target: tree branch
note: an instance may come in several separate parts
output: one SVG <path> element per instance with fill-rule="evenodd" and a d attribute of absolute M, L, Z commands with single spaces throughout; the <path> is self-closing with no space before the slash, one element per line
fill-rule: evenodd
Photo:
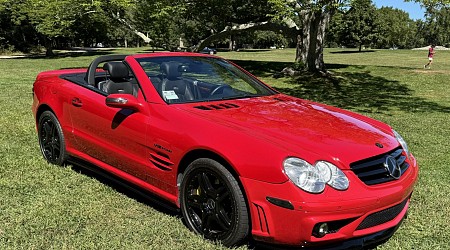
<path fill-rule="evenodd" d="M 139 31 L 131 24 L 126 20 L 120 17 L 120 15 L 118 12 L 117 14 L 111 13 L 114 18 L 131 30 L 131 31 L 144 40 L 144 42 L 149 43 L 153 41 L 153 40 L 148 37 L 148 36 L 143 33 Z"/>
<path fill-rule="evenodd" d="M 291 18 L 285 18 L 281 24 L 266 21 L 253 23 L 254 22 L 243 24 L 234 24 L 230 26 L 225 27 L 222 31 L 213 34 L 197 43 L 193 50 L 195 52 L 199 51 L 212 42 L 218 40 L 222 39 L 227 38 L 231 35 L 244 31 L 267 30 L 277 31 L 284 30 L 286 34 L 293 31 L 295 32 L 299 30 L 299 28 Z"/>

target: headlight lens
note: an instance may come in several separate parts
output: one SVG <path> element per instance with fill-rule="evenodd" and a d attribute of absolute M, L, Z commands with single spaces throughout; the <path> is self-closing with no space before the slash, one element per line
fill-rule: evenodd
<path fill-rule="evenodd" d="M 342 171 L 334 165 L 328 162 L 324 161 L 319 161 L 313 166 L 307 162 L 298 158 L 292 157 L 285 160 L 283 164 L 284 168 L 286 174 L 292 182 L 299 187 L 304 190 L 311 193 L 321 193 L 325 188 L 326 184 L 338 190 L 344 190 L 348 188 L 349 184 L 348 179 Z"/>
<path fill-rule="evenodd" d="M 399 142 L 406 153 L 409 159 L 410 153 L 406 142 L 401 135 L 394 130 L 393 131 L 393 132 L 398 142 Z"/>

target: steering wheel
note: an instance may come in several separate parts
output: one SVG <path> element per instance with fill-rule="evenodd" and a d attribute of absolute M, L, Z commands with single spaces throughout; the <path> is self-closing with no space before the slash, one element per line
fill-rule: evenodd
<path fill-rule="evenodd" d="M 215 88 L 211 91 L 210 96 L 212 96 L 219 93 L 221 90 L 222 94 L 224 90 L 227 89 L 231 89 L 231 87 L 229 85 L 223 84 L 221 85 L 220 85 Z"/>

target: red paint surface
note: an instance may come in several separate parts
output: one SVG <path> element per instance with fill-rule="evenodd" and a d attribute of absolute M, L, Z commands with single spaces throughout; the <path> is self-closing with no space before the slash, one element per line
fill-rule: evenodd
<path fill-rule="evenodd" d="M 87 88 L 59 78 L 60 74 L 86 72 L 86 70 L 64 70 L 43 72 L 38 76 L 34 86 L 33 113 L 45 104 L 56 114 L 62 126 L 69 154 L 91 162 L 108 171 L 156 194 L 168 201 L 178 205 L 177 178 L 182 158 L 194 150 L 203 150 L 212 152 L 223 158 L 237 173 L 247 198 L 251 221 L 252 234 L 256 239 L 274 243 L 300 245 L 310 242 L 330 243 L 377 232 L 397 225 L 406 212 L 407 207 L 393 221 L 371 228 L 355 231 L 360 222 L 368 215 L 400 203 L 411 195 L 419 171 L 414 156 L 409 159 L 410 168 L 399 180 L 372 186 L 365 185 L 349 168 L 350 163 L 387 152 L 399 146 L 390 127 L 383 123 L 348 111 L 279 94 L 263 97 L 233 100 L 169 105 L 162 100 L 135 59 L 150 56 L 206 56 L 201 54 L 178 53 L 155 53 L 126 57 L 142 88 L 136 100 L 143 106 L 141 112 L 132 112 L 106 106 L 105 102 L 106 96 Z M 311 163 L 321 160 L 329 161 L 342 169 L 350 180 L 349 190 L 339 192 L 327 186 L 322 194 L 309 194 L 296 187 L 283 172 L 282 161 L 290 156 L 299 157 Z M 337 232 L 321 238 L 311 236 L 313 226 L 318 222 L 339 220 L 348 218 L 358 218 Z M 268 196 L 290 201 L 296 209 L 290 210 L 273 205 L 265 200 Z M 195 107 L 231 103 L 240 107 L 220 110 L 202 110 Z M 71 105 L 74 98 L 83 103 L 82 107 Z M 375 147 L 376 142 L 383 144 L 383 148 Z M 265 220 L 263 224 L 260 219 L 262 213 Z M 163 162 L 163 167 L 156 165 Z"/>

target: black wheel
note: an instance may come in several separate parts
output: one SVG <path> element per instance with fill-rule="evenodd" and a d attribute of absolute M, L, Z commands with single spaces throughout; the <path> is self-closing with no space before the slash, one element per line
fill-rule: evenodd
<path fill-rule="evenodd" d="M 40 147 L 42 153 L 45 159 L 50 163 L 57 165 L 63 165 L 63 164 L 67 157 L 67 153 L 66 153 L 64 137 L 61 126 L 55 115 L 50 111 L 44 111 L 39 118 L 38 129 L 38 135 Z"/>
<path fill-rule="evenodd" d="M 223 166 L 214 160 L 202 158 L 196 160 L 189 165 L 183 177 L 180 190 L 181 211 L 188 227 L 193 231 L 211 240 L 218 240 L 224 245 L 230 247 L 236 245 L 246 237 L 249 231 L 249 223 L 247 206 L 242 192 L 236 180 L 230 172 Z"/>

